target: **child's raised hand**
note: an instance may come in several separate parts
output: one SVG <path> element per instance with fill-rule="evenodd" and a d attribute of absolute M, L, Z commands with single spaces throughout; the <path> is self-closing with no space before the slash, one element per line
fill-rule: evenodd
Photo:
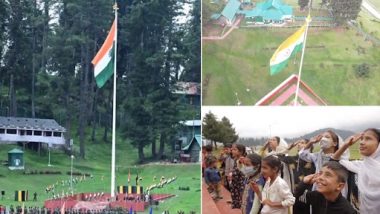
<path fill-rule="evenodd" d="M 350 146 L 351 146 L 361 139 L 362 138 L 364 133 L 358 133 L 352 136 L 347 139 L 346 139 L 345 143 L 349 145 Z"/>
<path fill-rule="evenodd" d="M 307 184 L 313 184 L 315 182 L 316 178 L 318 175 L 316 172 L 315 174 L 311 174 L 306 176 L 303 178 L 303 182 Z"/>
<path fill-rule="evenodd" d="M 322 139 L 322 135 L 320 133 L 319 135 L 312 137 L 309 142 L 312 142 L 310 143 L 314 144 L 318 142 Z"/>

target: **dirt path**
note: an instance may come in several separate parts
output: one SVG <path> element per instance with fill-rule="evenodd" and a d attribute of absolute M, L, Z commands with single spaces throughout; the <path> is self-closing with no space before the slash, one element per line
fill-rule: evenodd
<path fill-rule="evenodd" d="M 214 36 L 202 37 L 202 40 L 222 40 L 226 38 L 233 30 L 238 28 L 238 26 L 240 23 L 242 19 L 242 17 L 239 17 L 230 28 L 224 35 L 220 36 Z"/>

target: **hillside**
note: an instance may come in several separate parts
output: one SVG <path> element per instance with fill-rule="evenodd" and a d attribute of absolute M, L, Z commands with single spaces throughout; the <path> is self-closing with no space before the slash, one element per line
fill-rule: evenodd
<path fill-rule="evenodd" d="M 141 184 L 144 188 L 159 181 L 153 181 L 154 176 L 158 177 L 165 176 L 165 178 L 177 176 L 177 180 L 173 183 L 152 193 L 168 193 L 175 194 L 176 197 L 166 200 L 158 206 L 153 207 L 154 212 L 162 213 L 165 210 L 175 211 L 182 210 L 186 212 L 194 211 L 200 213 L 200 165 L 197 163 L 184 165 L 179 164 L 152 163 L 144 165 L 136 165 L 137 159 L 137 150 L 124 141 L 118 140 L 117 146 L 116 167 L 116 186 L 127 184 L 129 169 L 131 172 L 131 185 L 135 185 L 135 180 L 137 173 L 142 177 Z M 29 201 L 24 204 L 27 206 L 42 206 L 45 199 L 52 196 L 50 194 L 46 194 L 45 189 L 50 185 L 56 184 L 56 193 L 69 192 L 69 185 L 71 161 L 69 156 L 65 155 L 63 151 L 55 150 L 51 151 L 51 162 L 52 166 L 48 168 L 48 156 L 45 152 L 41 157 L 35 152 L 27 149 L 25 152 L 25 166 L 28 173 L 32 171 L 37 171 L 37 174 L 24 174 L 23 171 L 11 171 L 4 165 L 0 166 L 0 190 L 4 190 L 6 194 L 4 199 L 0 204 L 5 205 L 21 205 L 21 202 L 14 202 L 14 190 L 29 190 Z M 73 171 L 76 172 L 92 174 L 87 176 L 85 181 L 79 182 L 73 186 L 75 192 L 110 192 L 110 178 L 111 144 L 94 144 L 86 143 L 87 160 L 74 159 L 73 164 Z M 0 145 L 0 158 L 2 161 L 7 160 L 7 152 L 18 146 L 14 145 Z M 191 191 L 178 191 L 179 186 L 189 186 Z M 53 171 L 63 173 L 58 175 L 44 174 L 39 174 L 46 171 L 53 172 Z M 38 202 L 32 202 L 34 192 L 38 193 Z M 83 176 L 77 176 L 78 180 Z M 64 180 L 64 186 L 61 185 Z"/>

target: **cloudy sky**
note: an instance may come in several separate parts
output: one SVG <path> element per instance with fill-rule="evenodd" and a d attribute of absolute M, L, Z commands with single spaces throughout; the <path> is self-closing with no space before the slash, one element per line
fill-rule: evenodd
<path fill-rule="evenodd" d="M 273 135 L 277 135 L 283 137 L 297 137 L 322 128 L 332 128 L 348 130 L 358 132 L 371 127 L 380 128 L 380 107 L 244 107 L 240 106 L 226 107 L 214 107 L 202 106 L 202 119 L 209 110 L 216 115 L 219 120 L 224 116 L 228 118 L 232 123 L 240 137 L 257 137 Z"/>

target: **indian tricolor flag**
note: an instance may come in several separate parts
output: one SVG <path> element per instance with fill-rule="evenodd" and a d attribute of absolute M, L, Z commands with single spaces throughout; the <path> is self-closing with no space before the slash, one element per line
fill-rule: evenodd
<path fill-rule="evenodd" d="M 302 48 L 304 41 L 304 36 L 306 29 L 306 24 L 305 24 L 296 32 L 284 41 L 278 48 L 270 60 L 270 75 L 272 75 L 276 74 L 282 70 L 287 64 L 289 60 L 289 58 L 299 51 L 300 50 L 302 50 Z"/>
<path fill-rule="evenodd" d="M 96 81 L 98 87 L 101 88 L 105 83 L 112 75 L 114 70 L 114 53 L 116 34 L 116 27 L 115 20 L 112 25 L 111 29 L 105 41 L 100 49 L 94 58 L 93 57 L 92 63 L 94 66 L 94 74 Z"/>

